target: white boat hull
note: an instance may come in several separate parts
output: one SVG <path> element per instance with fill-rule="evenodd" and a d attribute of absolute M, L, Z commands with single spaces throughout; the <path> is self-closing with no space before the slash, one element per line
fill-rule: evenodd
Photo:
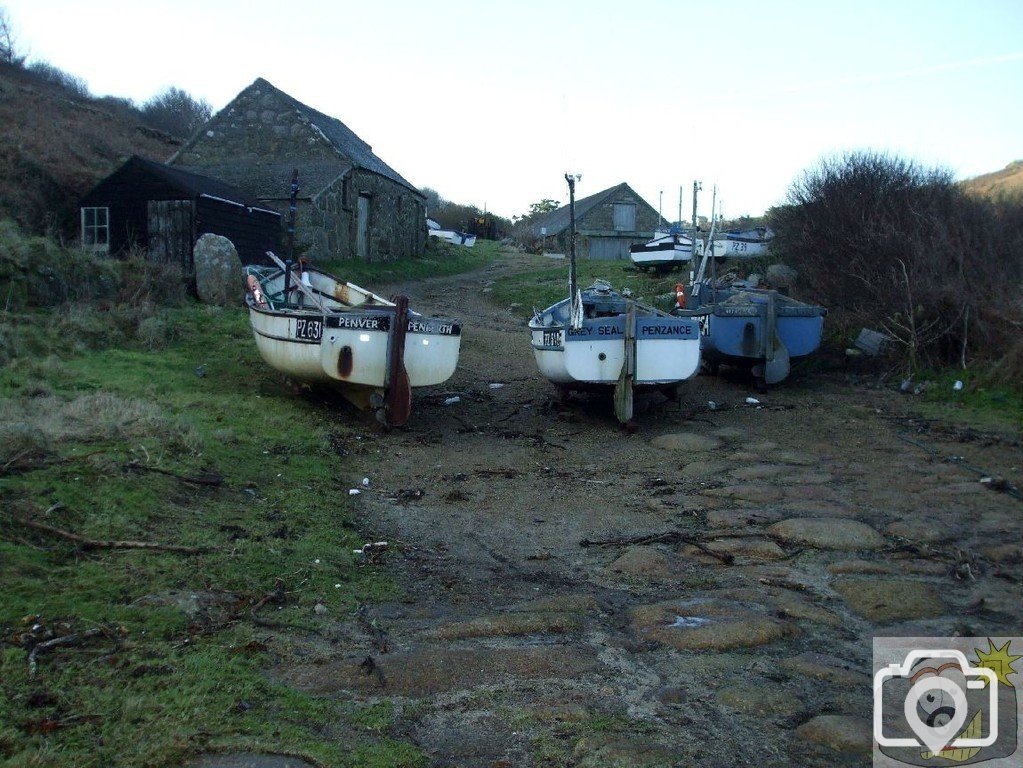
<path fill-rule="evenodd" d="M 669 268 L 673 266 L 690 263 L 693 259 L 694 245 L 693 240 L 684 236 L 661 233 L 655 233 L 655 238 L 647 243 L 630 247 L 630 258 L 637 267 L 644 268 Z M 697 247 L 698 255 L 700 249 Z"/>
<path fill-rule="evenodd" d="M 387 384 L 390 336 L 389 330 L 395 316 L 382 311 L 356 310 L 327 315 L 311 312 L 277 312 L 250 307 L 250 320 L 259 353 L 265 362 L 273 368 L 301 382 L 362 386 L 383 389 Z M 452 376 L 456 368 L 460 347 L 460 329 L 454 323 L 413 317 L 409 319 L 404 355 L 405 366 L 412 388 L 441 384 Z"/>
<path fill-rule="evenodd" d="M 567 387 L 575 385 L 614 385 L 618 382 L 626 357 L 626 340 L 624 336 L 624 316 L 586 319 L 581 329 L 573 330 L 564 325 L 546 326 L 530 323 L 531 340 L 537 365 L 542 375 L 556 385 Z M 692 319 L 655 316 L 637 318 L 635 385 L 640 386 L 670 385 L 691 378 L 698 371 L 700 363 L 700 339 L 698 322 Z"/>
<path fill-rule="evenodd" d="M 248 274 L 249 291 L 246 300 L 258 352 L 268 365 L 300 382 L 336 385 L 345 397 L 361 408 L 374 407 L 385 424 L 403 425 L 411 409 L 411 389 L 444 383 L 455 371 L 460 349 L 460 326 L 452 320 L 422 316 L 407 309 L 407 299 L 400 297 L 397 304 L 311 267 L 302 273 L 300 290 L 292 280 L 285 296 L 283 272 L 249 267 Z"/>

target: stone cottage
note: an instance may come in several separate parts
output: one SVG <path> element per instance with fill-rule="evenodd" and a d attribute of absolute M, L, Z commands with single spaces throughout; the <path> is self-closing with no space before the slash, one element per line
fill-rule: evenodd
<path fill-rule="evenodd" d="M 666 225 L 661 216 L 627 184 L 623 183 L 576 201 L 577 255 L 592 259 L 630 259 L 629 246 L 646 242 L 652 238 L 655 230 Z M 543 243 L 547 250 L 560 250 L 567 253 L 570 223 L 569 205 L 565 205 L 555 210 L 530 220 L 521 226 L 517 238 L 529 244 Z"/>
<path fill-rule="evenodd" d="M 169 164 L 225 181 L 253 194 L 261 203 L 287 212 L 293 168 L 298 170 L 300 188 L 297 211 L 296 252 L 317 261 L 355 259 L 379 261 L 422 254 L 426 241 L 425 198 L 415 187 L 373 153 L 371 147 L 341 122 L 301 103 L 260 77 L 211 119 L 204 128 L 172 157 Z"/>

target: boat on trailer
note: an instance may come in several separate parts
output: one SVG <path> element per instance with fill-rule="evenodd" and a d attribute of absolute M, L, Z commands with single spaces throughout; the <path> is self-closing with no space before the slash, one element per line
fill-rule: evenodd
<path fill-rule="evenodd" d="M 444 383 L 454 373 L 459 357 L 461 326 L 453 319 L 423 316 L 409 309 L 407 296 L 397 296 L 393 302 L 312 266 L 302 266 L 297 274 L 270 253 L 278 267 L 246 266 L 246 302 L 257 349 L 267 365 L 303 383 L 336 385 L 344 396 L 360 408 L 373 408 L 379 420 L 390 426 L 404 425 L 411 412 L 411 389 Z"/>
<path fill-rule="evenodd" d="M 577 290 L 575 265 L 574 176 L 566 175 L 570 192 L 570 264 L 568 297 L 535 314 L 529 324 L 532 348 L 540 373 L 563 391 L 614 388 L 615 415 L 623 423 L 629 422 L 633 414 L 633 388 L 662 390 L 672 394 L 679 383 L 695 375 L 700 367 L 699 322 L 693 317 L 675 317 L 657 308 L 638 302 L 625 292 L 616 292 L 603 280 L 584 290 Z"/>

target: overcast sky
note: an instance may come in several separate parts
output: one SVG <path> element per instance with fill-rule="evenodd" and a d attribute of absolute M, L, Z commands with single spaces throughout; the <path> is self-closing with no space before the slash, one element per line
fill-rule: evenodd
<path fill-rule="evenodd" d="M 717 182 L 725 216 L 754 215 L 783 200 L 792 179 L 822 157 L 855 149 L 883 150 L 951 170 L 960 178 L 995 171 L 1023 155 L 1023 0 L 848 0 L 844 2 L 689 2 L 558 0 L 395 2 L 220 0 L 0 0 L 13 23 L 21 50 L 84 78 L 94 94 L 126 96 L 141 102 L 172 84 L 210 101 L 216 111 L 260 75 L 308 105 L 342 120 L 413 184 L 435 188 L 446 199 L 478 205 L 510 218 L 542 198 L 567 199 L 564 172 L 581 173 L 580 197 L 626 181 L 657 208 L 662 190 L 664 215 L 675 218 L 680 186 L 685 187 L 684 218 L 689 218 L 692 180 L 704 181 L 699 213 L 709 214 L 711 185 Z"/>

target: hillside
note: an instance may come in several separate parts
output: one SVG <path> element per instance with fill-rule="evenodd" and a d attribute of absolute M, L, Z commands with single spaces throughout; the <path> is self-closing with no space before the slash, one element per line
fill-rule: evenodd
<path fill-rule="evenodd" d="M 0 216 L 13 218 L 29 231 L 40 232 L 50 229 L 69 236 L 77 230 L 77 199 L 134 153 L 162 162 L 174 152 L 181 142 L 176 139 L 143 126 L 113 100 L 82 98 L 61 87 L 41 81 L 25 70 L 4 64 L 0 68 Z"/>
<path fill-rule="evenodd" d="M 966 191 L 988 197 L 998 197 L 1004 195 L 1023 195 L 1023 160 L 1017 160 L 1008 164 L 1004 169 L 965 180 L 960 184 Z"/>

